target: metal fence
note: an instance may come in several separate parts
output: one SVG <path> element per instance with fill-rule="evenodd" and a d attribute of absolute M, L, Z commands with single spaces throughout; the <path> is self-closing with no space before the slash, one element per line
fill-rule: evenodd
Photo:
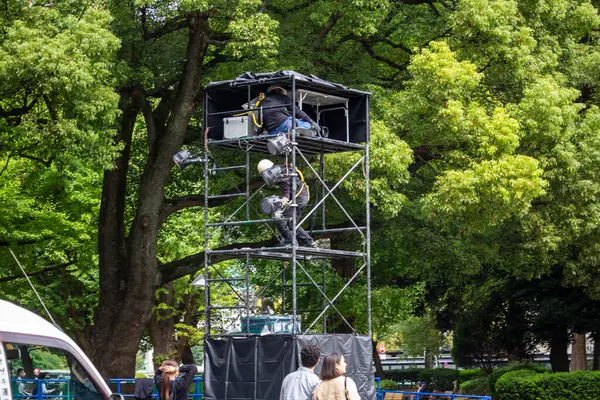
<path fill-rule="evenodd" d="M 13 387 L 13 399 L 36 400 L 64 399 L 69 400 L 73 398 L 73 392 L 70 380 L 64 379 L 50 379 L 46 380 L 36 379 L 12 379 Z M 462 394 L 440 393 L 431 393 L 391 390 L 382 390 L 381 385 L 380 378 L 375 378 L 376 394 L 378 400 L 394 399 L 401 398 L 405 400 L 440 400 L 445 399 L 449 400 L 462 399 L 485 400 L 492 400 L 491 396 L 481 396 Z M 115 392 L 121 394 L 126 398 L 133 398 L 135 379 L 131 378 L 110 379 L 109 382 Z M 193 391 L 190 391 L 189 396 L 190 400 L 201 400 L 203 397 L 203 377 L 197 377 L 193 379 Z M 25 392 L 31 394 L 19 394 L 18 387 L 21 383 L 25 385 Z M 43 385 L 49 390 L 54 389 L 53 393 L 43 394 Z M 151 397 L 157 398 L 156 389 Z M 132 385 L 125 389 L 123 385 Z"/>
<path fill-rule="evenodd" d="M 68 399 L 72 398 L 72 387 L 69 379 L 49 379 L 45 380 L 39 379 L 11 379 L 12 387 L 13 399 L 29 399 L 33 400 L 56 399 Z M 19 392 L 19 387 L 22 383 L 25 395 Z M 52 391 L 51 393 L 43 394 L 43 388 L 45 386 L 47 391 Z"/>

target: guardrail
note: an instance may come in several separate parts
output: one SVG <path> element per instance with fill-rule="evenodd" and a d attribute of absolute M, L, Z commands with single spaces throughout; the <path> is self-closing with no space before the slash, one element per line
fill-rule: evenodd
<path fill-rule="evenodd" d="M 13 399 L 29 399 L 33 400 L 56 399 L 68 399 L 72 397 L 70 384 L 68 379 L 49 379 L 45 380 L 41 379 L 11 379 L 13 386 Z M 42 390 L 42 384 L 45 384 L 48 390 L 55 389 L 54 393 L 48 394 L 44 394 Z M 31 393 L 22 395 L 18 391 L 19 383 L 25 385 L 25 392 Z"/>
<path fill-rule="evenodd" d="M 377 398 L 380 400 L 386 400 L 386 393 L 393 394 L 397 394 L 401 395 L 403 400 L 411 399 L 412 400 L 423 400 L 432 399 L 430 400 L 443 399 L 451 400 L 460 399 L 469 399 L 488 400 L 492 400 L 492 396 L 481 396 L 464 394 L 442 393 L 417 392 L 413 392 L 393 390 L 378 390 Z M 392 396 L 387 397 L 391 398 Z"/>
<path fill-rule="evenodd" d="M 133 390 L 129 391 L 132 393 L 127 394 L 122 392 L 122 384 L 135 384 L 136 379 L 132 378 L 125 378 L 123 379 L 110 379 L 108 384 L 116 384 L 117 388 L 116 392 L 122 394 L 126 398 L 134 398 Z M 193 380 L 194 391 L 189 393 L 187 396 L 193 400 L 203 399 L 203 385 L 202 387 L 204 381 L 202 377 L 195 377 Z M 155 387 L 154 391 L 151 396 L 153 398 L 159 398 Z"/>
<path fill-rule="evenodd" d="M 52 399 L 59 400 L 63 399 L 70 400 L 74 397 L 71 394 L 71 384 L 69 379 L 50 379 L 46 380 L 38 379 L 11 379 L 13 386 L 13 399 L 32 400 L 48 400 Z M 391 395 L 401 395 L 403 399 L 417 400 L 421 400 L 432 399 L 430 400 L 445 399 L 451 400 L 460 399 L 487 400 L 492 400 L 492 396 L 482 396 L 463 394 L 416 392 L 393 390 L 381 390 L 381 378 L 375 377 L 376 393 L 377 400 L 385 400 L 388 393 Z M 117 378 L 108 380 L 110 385 L 116 385 L 115 392 L 121 394 L 126 398 L 134 398 L 134 393 L 133 386 L 127 390 L 123 391 L 123 385 L 135 385 L 135 378 Z M 193 400 L 201 400 L 203 397 L 203 383 L 204 381 L 202 377 L 195 377 L 193 380 L 193 390 L 187 395 Z M 18 386 L 21 382 L 25 385 L 27 390 L 37 389 L 35 394 L 24 395 L 18 394 Z M 55 389 L 55 393 L 45 395 L 42 391 L 42 384 L 46 384 L 47 388 Z M 152 398 L 157 399 L 158 395 L 155 389 L 151 396 Z M 387 396 L 389 400 L 393 396 Z"/>

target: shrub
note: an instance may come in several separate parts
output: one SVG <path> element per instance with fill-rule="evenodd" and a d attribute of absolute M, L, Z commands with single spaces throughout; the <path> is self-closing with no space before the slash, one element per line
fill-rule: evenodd
<path fill-rule="evenodd" d="M 523 369 L 505 373 L 497 380 L 495 388 L 495 395 L 494 399 L 499 400 L 511 400 L 534 399 L 538 399 L 540 394 L 535 381 L 540 374 L 535 371 L 527 369 Z"/>
<path fill-rule="evenodd" d="M 502 376 L 496 383 L 496 399 L 501 400 L 550 400 L 563 399 L 594 400 L 600 398 L 600 371 L 580 371 L 561 373 L 537 373 L 533 371 L 525 371 L 521 370 L 508 373 Z"/>
<path fill-rule="evenodd" d="M 437 368 L 435 369 L 421 369 L 418 378 L 419 381 L 423 381 L 427 383 L 427 393 L 435 390 L 440 391 L 454 390 L 454 382 L 459 380 L 459 371 L 455 369 L 441 368 Z"/>
<path fill-rule="evenodd" d="M 490 396 L 491 392 L 489 384 L 490 376 L 481 376 L 483 377 L 474 378 L 460 384 L 460 393 L 463 394 L 475 395 L 486 396 Z"/>
<path fill-rule="evenodd" d="M 490 391 L 493 396 L 495 393 L 495 389 L 496 383 L 500 377 L 509 372 L 519 370 L 529 370 L 533 371 L 537 373 L 542 373 L 551 372 L 550 370 L 538 364 L 531 362 L 514 362 L 506 365 L 496 370 L 491 374 L 489 384 Z"/>
<path fill-rule="evenodd" d="M 384 379 L 386 380 L 382 380 L 380 384 L 382 390 L 397 390 L 398 388 L 398 384 L 396 381 L 388 379 Z"/>
<path fill-rule="evenodd" d="M 384 377 L 387 379 L 393 380 L 397 382 L 410 382 L 415 383 L 418 381 L 418 377 L 419 373 L 422 369 L 418 368 L 410 368 L 406 369 L 395 369 L 384 371 Z"/>
<path fill-rule="evenodd" d="M 462 383 L 473 379 L 480 378 L 486 376 L 486 374 L 483 370 L 478 368 L 479 369 L 471 369 L 459 370 L 459 382 Z"/>

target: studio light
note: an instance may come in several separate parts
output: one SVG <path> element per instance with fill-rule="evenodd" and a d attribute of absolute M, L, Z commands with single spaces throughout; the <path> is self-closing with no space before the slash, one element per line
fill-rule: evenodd
<path fill-rule="evenodd" d="M 286 170 L 280 165 L 275 165 L 270 168 L 265 170 L 261 174 L 261 176 L 265 182 L 269 186 L 275 186 L 282 182 L 286 177 Z"/>
<path fill-rule="evenodd" d="M 280 210 L 282 206 L 282 202 L 281 198 L 275 195 L 271 195 L 266 197 L 261 200 L 259 206 L 261 211 L 268 216 L 272 216 L 276 211 Z"/>
<path fill-rule="evenodd" d="M 176 153 L 173 157 L 174 162 L 181 170 L 185 169 L 188 165 L 196 163 L 203 163 L 205 160 L 199 155 L 193 155 L 189 150 L 185 149 Z"/>
<path fill-rule="evenodd" d="M 275 155 L 280 155 L 289 154 L 292 152 L 293 148 L 291 141 L 284 135 L 281 134 L 267 141 L 267 148 L 270 154 Z"/>

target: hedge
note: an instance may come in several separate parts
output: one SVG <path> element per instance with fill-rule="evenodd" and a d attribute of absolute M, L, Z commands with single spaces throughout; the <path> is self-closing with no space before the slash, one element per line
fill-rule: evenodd
<path fill-rule="evenodd" d="M 503 375 L 496 383 L 496 400 L 551 400 L 564 399 L 593 400 L 600 399 L 600 371 L 580 371 L 560 373 L 536 373 L 533 371 L 515 371 Z"/>
<path fill-rule="evenodd" d="M 382 390 L 397 390 L 398 388 L 398 384 L 396 381 L 387 379 L 385 379 L 380 382 L 380 386 Z"/>
<path fill-rule="evenodd" d="M 393 380 L 397 382 L 410 382 L 414 383 L 418 382 L 418 375 L 422 369 L 418 368 L 408 368 L 406 369 L 392 369 L 384 372 L 384 377 L 387 379 Z"/>
<path fill-rule="evenodd" d="M 465 394 L 485 396 L 491 395 L 491 391 L 489 385 L 490 376 L 483 376 L 482 377 L 474 378 L 460 384 L 460 393 Z"/>
<path fill-rule="evenodd" d="M 501 376 L 512 371 L 521 370 L 530 370 L 539 373 L 544 373 L 552 371 L 546 368 L 541 365 L 531 362 L 515 362 L 506 365 L 492 372 L 490 379 L 489 384 L 491 395 L 495 394 L 496 383 Z"/>
<path fill-rule="evenodd" d="M 457 369 L 439 368 L 434 369 L 421 369 L 418 377 L 418 381 L 422 381 L 427 383 L 427 388 L 425 389 L 429 392 L 436 391 L 449 391 L 454 389 L 454 382 L 459 380 L 459 372 Z"/>
<path fill-rule="evenodd" d="M 384 378 L 399 382 L 410 382 L 414 383 L 422 381 L 427 383 L 427 391 L 431 391 L 436 390 L 440 391 L 453 390 L 455 381 L 459 380 L 459 370 L 444 368 L 427 369 L 419 368 L 410 368 L 406 369 L 394 369 L 385 371 Z"/>
<path fill-rule="evenodd" d="M 481 369 L 466 369 L 464 370 L 459 370 L 459 382 L 462 383 L 473 379 L 480 378 L 486 376 L 486 373 Z"/>

